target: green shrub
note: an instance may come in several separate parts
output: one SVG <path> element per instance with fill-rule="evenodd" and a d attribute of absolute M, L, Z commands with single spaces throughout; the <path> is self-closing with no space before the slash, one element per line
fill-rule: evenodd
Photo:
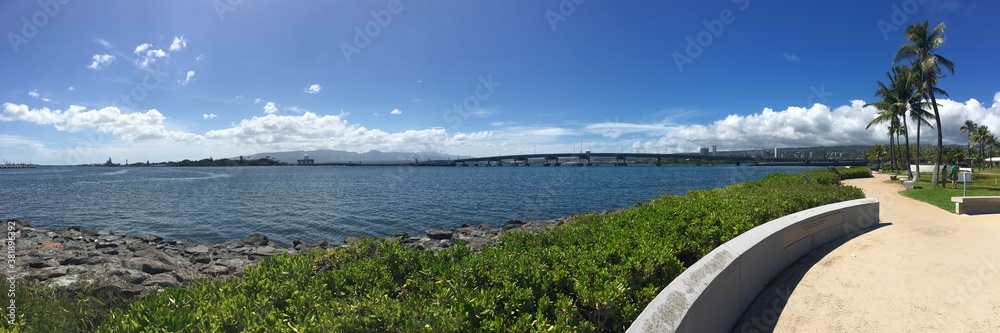
<path fill-rule="evenodd" d="M 200 282 L 135 301 L 123 310 L 112 312 L 100 332 L 168 331 L 173 332 L 406 332 L 418 331 L 441 332 L 544 331 L 565 332 L 624 331 L 656 294 L 688 266 L 721 244 L 762 223 L 807 208 L 864 197 L 859 189 L 837 185 L 836 177 L 822 169 L 806 175 L 770 175 L 759 181 L 708 190 L 692 190 L 684 196 L 666 196 L 615 213 L 575 215 L 570 223 L 545 234 L 514 232 L 500 237 L 499 244 L 475 255 L 462 245 L 437 253 L 415 250 L 393 241 L 366 239 L 342 249 L 272 257 L 247 270 L 245 277 L 224 282 Z"/>

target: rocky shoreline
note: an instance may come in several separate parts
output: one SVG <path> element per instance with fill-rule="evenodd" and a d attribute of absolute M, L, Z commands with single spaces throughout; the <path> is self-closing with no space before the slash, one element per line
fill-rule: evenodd
<path fill-rule="evenodd" d="M 45 230 L 33 227 L 27 220 L 9 219 L 4 222 L 8 229 L 7 243 L 8 253 L 15 253 L 14 275 L 17 281 L 33 280 L 60 288 L 77 288 L 79 282 L 85 283 L 92 282 L 128 296 L 144 295 L 199 279 L 222 279 L 241 276 L 246 268 L 258 264 L 262 258 L 274 255 L 343 247 L 357 241 L 358 237 L 348 237 L 341 243 L 319 242 L 309 245 L 296 240 L 291 247 L 281 247 L 270 241 L 266 235 L 255 233 L 247 235 L 240 240 L 217 244 L 201 243 L 191 240 L 166 240 L 154 234 L 129 235 L 124 232 L 72 227 Z M 457 240 L 462 240 L 475 253 L 495 243 L 497 237 L 506 232 L 521 231 L 535 233 L 547 231 L 570 220 L 570 217 L 549 220 L 526 222 L 511 219 L 499 227 L 486 224 L 476 227 L 466 224 L 459 227 L 428 231 L 423 235 L 411 235 L 400 232 L 388 238 L 420 250 L 438 251 L 455 246 Z"/>

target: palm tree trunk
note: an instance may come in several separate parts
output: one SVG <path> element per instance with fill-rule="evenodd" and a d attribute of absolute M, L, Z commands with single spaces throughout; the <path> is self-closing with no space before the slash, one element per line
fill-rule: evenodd
<path fill-rule="evenodd" d="M 920 158 L 920 135 L 922 122 L 918 119 L 918 123 L 916 139 L 916 162 L 917 166 L 915 175 L 915 179 L 918 179 L 920 176 L 920 171 L 919 171 L 921 161 Z"/>
<path fill-rule="evenodd" d="M 930 95 L 935 118 L 937 133 L 937 151 L 934 170 L 932 174 L 931 185 L 932 187 L 938 185 L 939 174 L 943 156 L 943 136 L 940 116 L 937 105 L 935 95 L 931 91 Z"/>
<path fill-rule="evenodd" d="M 911 181 L 913 180 L 913 176 L 910 165 L 910 156 L 909 135 L 906 117 L 904 113 L 903 117 L 903 124 L 905 144 L 905 162 L 907 177 L 907 179 Z"/>

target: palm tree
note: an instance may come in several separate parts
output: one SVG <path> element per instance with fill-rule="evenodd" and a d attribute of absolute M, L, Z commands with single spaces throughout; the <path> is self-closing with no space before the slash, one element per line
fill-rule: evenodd
<path fill-rule="evenodd" d="M 883 111 L 887 115 L 880 115 L 871 121 L 886 121 L 881 117 L 892 117 L 898 126 L 898 119 L 902 119 L 902 125 L 897 127 L 895 134 L 903 136 L 905 141 L 905 165 L 908 178 L 913 180 L 913 175 L 910 166 L 910 158 L 908 134 L 908 128 L 906 116 L 907 108 L 912 104 L 914 100 L 919 98 L 910 84 L 910 71 L 905 67 L 895 67 L 891 71 L 886 73 L 888 80 L 888 85 L 880 81 L 877 83 L 879 87 L 874 94 L 882 100 L 874 103 L 866 104 L 866 106 L 874 106 L 878 109 Z"/>
<path fill-rule="evenodd" d="M 920 166 L 921 162 L 920 145 L 921 129 L 924 124 L 932 128 L 934 126 L 927 120 L 934 115 L 926 109 L 926 103 L 921 101 L 921 97 L 919 93 L 920 79 L 919 73 L 909 66 L 901 66 L 900 75 L 905 76 L 906 88 L 910 90 L 912 95 L 909 104 L 911 120 L 917 124 L 915 154 L 915 162 L 917 166 L 914 180 L 920 178 Z"/>
<path fill-rule="evenodd" d="M 985 148 L 989 143 L 989 138 L 991 134 L 987 126 L 981 125 L 976 128 L 975 132 L 972 136 L 973 140 L 979 147 L 979 152 L 980 168 L 982 168 L 982 164 L 985 158 Z"/>
<path fill-rule="evenodd" d="M 971 155 L 973 140 L 973 136 L 978 126 L 974 121 L 970 120 L 966 120 L 963 125 L 960 129 L 960 133 L 966 133 L 968 137 L 967 136 L 967 141 L 968 145 L 967 149 Z"/>
<path fill-rule="evenodd" d="M 945 92 L 936 87 L 942 67 L 954 75 L 954 65 L 951 61 L 936 53 L 935 50 L 945 43 L 945 26 L 943 22 L 937 25 L 933 30 L 929 30 L 929 21 L 925 19 L 925 23 L 917 23 L 908 27 L 906 31 L 906 38 L 910 43 L 900 47 L 895 58 L 896 63 L 902 60 L 912 60 L 912 66 L 919 76 L 921 83 L 918 88 L 921 96 L 929 97 L 933 109 L 937 132 L 937 140 L 938 152 L 936 157 L 934 171 L 932 175 L 931 186 L 937 186 L 943 155 L 943 136 L 940 116 L 935 95 L 939 94 L 947 96 Z"/>
<path fill-rule="evenodd" d="M 875 125 L 889 122 L 887 135 L 889 139 L 889 156 L 890 154 L 889 163 L 889 169 L 893 171 L 895 159 L 894 138 L 898 132 L 899 122 L 897 115 L 890 110 L 879 108 L 880 112 L 869 123 L 866 127 L 866 130 Z M 868 104 L 865 106 L 869 106 L 873 104 Z"/>

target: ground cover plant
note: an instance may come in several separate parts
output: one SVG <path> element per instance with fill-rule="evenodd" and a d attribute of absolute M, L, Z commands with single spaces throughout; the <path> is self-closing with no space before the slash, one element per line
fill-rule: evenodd
<path fill-rule="evenodd" d="M 368 238 L 341 249 L 271 257 L 248 269 L 243 278 L 224 281 L 199 281 L 134 301 L 93 322 L 102 322 L 99 332 L 392 332 L 432 331 L 437 332 L 529 331 L 586 332 L 623 331 L 654 296 L 683 270 L 722 243 L 762 223 L 811 207 L 864 197 L 860 189 L 840 185 L 833 173 L 823 169 L 794 175 L 772 174 L 761 180 L 714 189 L 693 190 L 682 196 L 669 195 L 616 212 L 575 215 L 571 222 L 548 233 L 532 234 L 517 232 L 503 235 L 497 245 L 475 255 L 462 245 L 437 253 L 415 250 L 390 240 Z M 30 325 L 45 319 L 27 313 L 18 321 Z"/>

